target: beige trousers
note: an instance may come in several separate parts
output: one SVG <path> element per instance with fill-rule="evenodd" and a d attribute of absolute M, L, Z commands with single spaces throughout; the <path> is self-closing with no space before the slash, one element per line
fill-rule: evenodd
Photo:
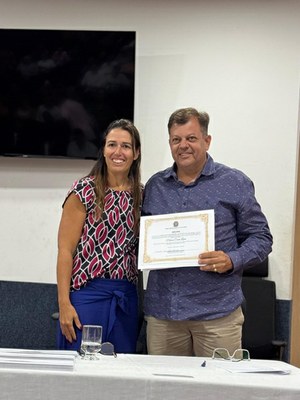
<path fill-rule="evenodd" d="M 148 354 L 155 355 L 170 355 L 211 357 L 214 349 L 219 347 L 226 348 L 232 354 L 236 349 L 241 348 L 241 344 L 242 326 L 244 321 L 244 317 L 240 307 L 229 315 L 221 318 L 205 321 L 184 321 L 162 320 L 149 316 L 145 318 L 147 322 L 147 342 Z"/>

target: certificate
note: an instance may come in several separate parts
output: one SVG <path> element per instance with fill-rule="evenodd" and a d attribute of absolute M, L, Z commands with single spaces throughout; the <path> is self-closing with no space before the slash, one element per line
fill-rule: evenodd
<path fill-rule="evenodd" d="M 214 250 L 214 210 L 198 211 L 150 216 L 142 216 L 140 222 L 140 239 L 138 261 L 138 269 L 145 270 L 171 268 L 191 266 L 199 266 L 198 261 L 198 255 L 202 252 Z"/>

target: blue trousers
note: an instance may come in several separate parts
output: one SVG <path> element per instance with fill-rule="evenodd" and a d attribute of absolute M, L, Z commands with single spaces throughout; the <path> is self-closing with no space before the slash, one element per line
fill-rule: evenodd
<path fill-rule="evenodd" d="M 100 325 L 103 327 L 102 336 L 102 342 L 111 342 L 114 346 L 116 353 L 135 353 L 138 331 L 138 304 L 137 289 L 135 285 L 125 280 L 114 280 L 110 279 L 96 278 L 83 287 L 79 290 L 70 293 L 70 299 L 77 312 L 82 325 Z M 76 337 L 76 341 L 68 342 L 62 333 L 58 322 L 57 337 L 57 348 L 63 350 L 79 350 L 81 342 L 81 331 L 75 325 Z"/>

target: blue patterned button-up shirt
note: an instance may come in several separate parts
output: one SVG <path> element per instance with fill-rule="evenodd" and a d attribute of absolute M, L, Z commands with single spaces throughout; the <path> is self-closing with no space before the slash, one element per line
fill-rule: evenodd
<path fill-rule="evenodd" d="M 175 166 L 157 173 L 150 178 L 145 187 L 142 215 L 153 215 L 211 209 L 215 210 L 215 250 L 221 250 L 228 254 L 233 264 L 233 272 L 222 274 L 200 271 L 199 267 L 189 267 L 160 270 L 154 270 L 149 273 L 147 288 L 144 300 L 144 310 L 146 315 L 150 315 L 160 319 L 179 320 L 206 320 L 218 318 L 228 315 L 240 306 L 243 300 L 243 296 L 241 288 L 241 278 L 243 269 L 254 265 L 264 260 L 271 251 L 272 238 L 267 221 L 255 197 L 253 183 L 244 173 L 213 161 L 208 154 L 208 158 L 200 176 L 192 183 L 186 185 L 177 179 Z"/>

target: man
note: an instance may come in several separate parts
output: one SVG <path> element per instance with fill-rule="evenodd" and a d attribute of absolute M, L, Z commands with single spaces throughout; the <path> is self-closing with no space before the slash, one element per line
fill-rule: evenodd
<path fill-rule="evenodd" d="M 174 162 L 173 166 L 152 176 L 146 184 L 142 211 L 143 215 L 164 214 L 213 209 L 215 213 L 215 250 L 200 254 L 198 259 L 199 267 L 170 268 L 150 271 L 144 301 L 145 314 L 147 322 L 147 345 L 149 354 L 211 356 L 214 349 L 220 347 L 227 348 L 230 353 L 241 347 L 241 333 L 244 319 L 241 308 L 243 297 L 241 286 L 241 280 L 243 269 L 250 267 L 264 260 L 271 251 L 272 238 L 267 221 L 255 197 L 253 184 L 247 176 L 239 171 L 215 162 L 207 152 L 211 142 L 211 137 L 208 133 L 209 115 L 204 112 L 198 112 L 194 107 L 176 110 L 171 116 L 168 123 L 169 143 Z"/>

